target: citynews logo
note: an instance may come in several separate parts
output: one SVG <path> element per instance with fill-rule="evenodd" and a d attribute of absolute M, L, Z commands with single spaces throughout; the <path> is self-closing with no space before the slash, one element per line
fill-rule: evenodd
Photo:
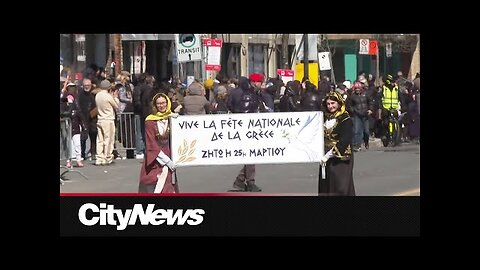
<path fill-rule="evenodd" d="M 124 211 L 121 209 L 115 209 L 114 205 L 104 203 L 100 203 L 98 208 L 97 204 L 90 203 L 86 203 L 79 208 L 78 217 L 81 223 L 87 226 L 93 226 L 98 224 L 102 226 L 109 225 L 116 226 L 116 230 L 124 230 L 129 225 L 135 225 L 139 219 L 141 225 L 160 225 L 166 223 L 166 225 L 184 225 L 186 224 L 195 226 L 202 223 L 205 212 L 203 209 L 189 209 L 185 210 L 181 209 L 154 209 L 155 205 L 149 203 L 145 210 L 142 204 L 135 204 L 132 209 L 127 209 Z"/>

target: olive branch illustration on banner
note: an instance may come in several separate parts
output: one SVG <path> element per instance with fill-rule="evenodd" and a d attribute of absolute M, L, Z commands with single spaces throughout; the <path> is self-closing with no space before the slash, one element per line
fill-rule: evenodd
<path fill-rule="evenodd" d="M 197 141 L 198 140 L 193 140 L 189 145 L 187 141 L 184 138 L 183 143 L 183 147 L 181 144 L 178 148 L 178 152 L 179 158 L 177 162 L 175 163 L 180 163 L 189 162 L 195 160 L 196 158 L 194 155 L 195 149 L 195 145 Z"/>

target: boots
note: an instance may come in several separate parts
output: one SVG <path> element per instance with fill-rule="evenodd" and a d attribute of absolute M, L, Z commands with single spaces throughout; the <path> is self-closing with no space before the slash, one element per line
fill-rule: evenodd
<path fill-rule="evenodd" d="M 247 187 L 245 183 L 241 181 L 235 180 L 233 184 L 233 186 L 234 190 L 241 191 L 247 191 Z"/>
<path fill-rule="evenodd" d="M 263 190 L 258 186 L 256 185 L 254 181 L 248 181 L 247 184 L 246 190 L 250 192 L 260 192 Z"/>

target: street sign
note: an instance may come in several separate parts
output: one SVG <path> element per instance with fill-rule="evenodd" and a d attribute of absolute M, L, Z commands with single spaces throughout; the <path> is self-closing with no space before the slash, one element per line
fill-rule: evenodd
<path fill-rule="evenodd" d="M 294 70 L 284 69 L 277 69 L 277 76 L 278 74 L 284 83 L 285 85 L 288 82 L 293 80 L 294 78 Z"/>
<path fill-rule="evenodd" d="M 369 54 L 369 39 L 360 39 L 359 45 L 360 44 L 359 54 Z"/>
<path fill-rule="evenodd" d="M 386 57 L 392 57 L 392 44 L 393 43 L 390 42 L 386 43 Z"/>
<path fill-rule="evenodd" d="M 369 55 L 377 55 L 378 49 L 378 44 L 377 40 L 370 40 L 369 43 Z"/>
<path fill-rule="evenodd" d="M 206 71 L 207 70 L 213 70 L 220 71 L 221 69 L 220 61 L 221 59 L 221 55 L 222 39 L 203 39 L 203 45 L 206 46 L 207 54 L 207 62 L 205 66 Z"/>
<path fill-rule="evenodd" d="M 200 61 L 202 59 L 201 50 L 201 42 L 199 34 L 176 34 L 175 37 L 177 52 L 178 62 Z"/>
<path fill-rule="evenodd" d="M 331 70 L 331 66 L 329 52 L 319 52 L 318 55 L 320 70 Z"/>

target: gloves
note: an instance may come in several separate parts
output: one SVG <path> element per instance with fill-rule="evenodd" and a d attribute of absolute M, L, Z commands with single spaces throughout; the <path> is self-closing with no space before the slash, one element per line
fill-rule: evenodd
<path fill-rule="evenodd" d="M 174 161 L 170 161 L 166 163 L 166 165 L 173 173 L 176 169 L 176 165 L 172 162 Z"/>
<path fill-rule="evenodd" d="M 326 129 L 331 129 L 337 122 L 337 120 L 335 119 L 332 119 L 325 121 L 324 126 Z"/>
<path fill-rule="evenodd" d="M 333 148 L 331 149 L 321 158 L 320 163 L 321 166 L 325 166 L 328 160 L 332 157 L 333 157 Z"/>

